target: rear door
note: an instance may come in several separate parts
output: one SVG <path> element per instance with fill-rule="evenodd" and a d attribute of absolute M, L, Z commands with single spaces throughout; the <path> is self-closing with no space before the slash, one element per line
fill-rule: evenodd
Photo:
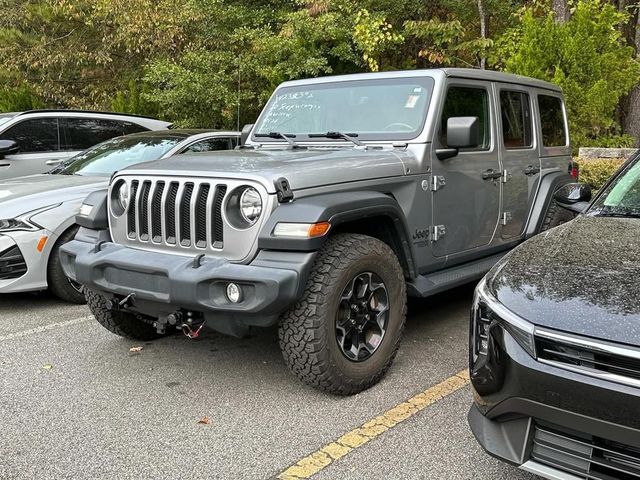
<path fill-rule="evenodd" d="M 439 129 L 433 141 L 432 170 L 433 178 L 432 183 L 433 227 L 434 237 L 433 252 L 436 257 L 459 253 L 489 244 L 494 236 L 498 220 L 500 203 L 501 171 L 496 144 L 495 108 L 492 85 L 488 82 L 453 79 L 448 85 L 444 102 L 440 108 Z M 447 120 L 452 117 L 470 117 L 479 117 L 481 136 L 481 144 L 474 148 L 463 149 L 454 157 L 442 160 L 435 155 L 435 149 L 447 148 L 446 135 Z"/>
<path fill-rule="evenodd" d="M 499 155 L 503 168 L 506 172 L 506 181 L 503 185 L 503 201 L 500 222 L 502 226 L 501 231 L 501 239 L 506 240 L 515 239 L 523 235 L 527 220 L 534 201 L 540 178 L 541 164 L 535 139 L 534 130 L 532 97 L 526 88 L 508 84 L 496 84 L 499 108 L 500 113 L 499 130 Z"/>
<path fill-rule="evenodd" d="M 8 128 L 0 134 L 0 139 L 16 140 L 20 148 L 18 153 L 6 156 L 0 160 L 0 180 L 33 174 L 44 173 L 52 169 L 60 160 L 69 157 L 65 153 L 60 151 L 60 137 L 57 117 L 42 117 L 22 120 Z"/>

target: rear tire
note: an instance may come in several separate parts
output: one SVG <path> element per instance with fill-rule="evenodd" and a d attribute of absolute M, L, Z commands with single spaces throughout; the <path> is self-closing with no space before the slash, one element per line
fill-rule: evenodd
<path fill-rule="evenodd" d="M 89 308 L 99 323 L 105 328 L 116 335 L 130 339 L 142 341 L 147 341 L 157 339 L 167 334 L 159 334 L 155 328 L 150 324 L 145 322 L 136 315 L 131 313 L 111 310 L 106 306 L 107 299 L 102 295 L 90 290 L 85 289 L 85 294 Z"/>
<path fill-rule="evenodd" d="M 372 237 L 356 234 L 337 234 L 329 239 L 318 253 L 308 279 L 303 297 L 298 303 L 282 316 L 279 331 L 280 346 L 286 363 L 293 373 L 306 384 L 327 392 L 340 395 L 355 394 L 376 384 L 388 371 L 398 350 L 406 318 L 406 287 L 402 268 L 393 250 L 386 244 Z"/>
<path fill-rule="evenodd" d="M 64 301 L 83 305 L 86 301 L 82 286 L 69 279 L 64 273 L 61 265 L 59 251 L 61 246 L 74 239 L 79 227 L 72 227 L 63 233 L 56 242 L 50 253 L 47 275 L 48 286 L 50 291 L 57 297 Z"/>
<path fill-rule="evenodd" d="M 558 205 L 556 201 L 552 199 L 548 207 L 546 215 L 542 225 L 541 231 L 545 231 L 565 223 L 575 218 L 576 214 Z"/>

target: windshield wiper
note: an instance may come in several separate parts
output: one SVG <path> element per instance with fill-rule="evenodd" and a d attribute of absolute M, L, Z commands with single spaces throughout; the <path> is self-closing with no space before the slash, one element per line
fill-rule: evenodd
<path fill-rule="evenodd" d="M 291 148 L 303 148 L 291 139 L 297 136 L 293 134 L 287 134 L 279 132 L 270 132 L 268 133 L 256 133 L 253 135 L 257 138 L 263 137 L 262 138 L 284 139 L 288 143 Z"/>
<path fill-rule="evenodd" d="M 357 146 L 363 146 L 365 145 L 354 137 L 358 137 L 358 133 L 345 133 L 337 131 L 329 131 L 329 132 L 317 134 L 308 134 L 309 138 L 320 138 L 339 139 L 343 139 L 351 142 Z"/>

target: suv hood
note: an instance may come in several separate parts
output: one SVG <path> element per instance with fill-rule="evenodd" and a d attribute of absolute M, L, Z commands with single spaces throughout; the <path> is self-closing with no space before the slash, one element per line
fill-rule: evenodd
<path fill-rule="evenodd" d="M 102 177 L 71 175 L 60 175 L 41 174 L 16 178 L 0 183 L 0 218 L 13 218 L 34 210 L 58 203 L 75 200 L 80 198 L 84 199 L 88 194 L 97 189 L 108 184 L 108 177 Z"/>
<path fill-rule="evenodd" d="M 212 153 L 184 154 L 142 164 L 122 170 L 120 174 L 129 174 L 175 176 L 201 176 L 221 178 L 238 178 L 260 182 L 271 193 L 275 193 L 274 182 L 281 177 L 286 177 L 292 190 L 299 190 L 317 186 L 395 176 L 400 176 L 406 174 L 404 159 L 408 159 L 412 154 L 400 149 L 375 149 L 363 150 L 351 148 L 316 148 L 289 150 L 262 148 L 257 150 L 246 149 Z"/>
<path fill-rule="evenodd" d="M 537 325 L 580 335 L 640 346 L 640 291 L 638 282 L 640 277 L 640 219 L 579 216 L 574 220 L 530 239 L 504 258 L 490 273 L 487 279 L 489 288 L 499 301 L 516 314 Z"/>

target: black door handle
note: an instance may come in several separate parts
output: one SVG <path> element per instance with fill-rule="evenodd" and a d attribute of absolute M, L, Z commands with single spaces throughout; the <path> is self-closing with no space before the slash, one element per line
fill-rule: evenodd
<path fill-rule="evenodd" d="M 534 165 L 529 165 L 525 168 L 524 173 L 526 176 L 530 176 L 540 173 L 540 168 L 532 166 Z"/>
<path fill-rule="evenodd" d="M 493 180 L 502 178 L 503 175 L 501 171 L 496 171 L 492 169 L 487 169 L 489 170 L 484 171 L 482 175 L 482 179 L 485 180 Z"/>

